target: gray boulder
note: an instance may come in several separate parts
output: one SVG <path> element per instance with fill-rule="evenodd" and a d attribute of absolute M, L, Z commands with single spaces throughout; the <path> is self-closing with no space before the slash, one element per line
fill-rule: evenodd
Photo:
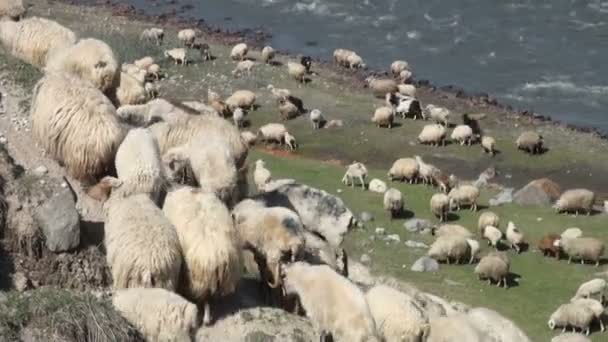
<path fill-rule="evenodd" d="M 489 200 L 489 205 L 492 206 L 499 206 L 505 204 L 512 203 L 513 201 L 513 195 L 514 189 L 512 188 L 507 188 Z"/>
<path fill-rule="evenodd" d="M 415 261 L 413 265 L 411 267 L 411 271 L 420 272 L 435 272 L 439 270 L 439 265 L 437 261 L 431 258 L 424 256 Z"/>
<path fill-rule="evenodd" d="M 68 189 L 64 189 L 55 196 L 51 198 L 35 211 L 35 219 L 45 238 L 46 247 L 53 252 L 63 252 L 71 250 L 79 246 L 80 242 L 80 222 L 73 193 Z"/>
<path fill-rule="evenodd" d="M 413 233 L 420 232 L 426 229 L 430 229 L 432 228 L 432 224 L 429 220 L 416 218 L 412 218 L 412 219 L 407 220 L 403 225 L 406 230 Z"/>
<path fill-rule="evenodd" d="M 361 221 L 364 223 L 370 222 L 374 220 L 374 216 L 369 212 L 366 211 L 362 212 L 361 211 L 360 217 L 359 215 Z"/>
<path fill-rule="evenodd" d="M 561 191 L 559 185 L 548 179 L 545 178 L 532 181 L 514 194 L 513 198 L 514 202 L 520 205 L 547 206 L 550 205 L 559 198 Z"/>

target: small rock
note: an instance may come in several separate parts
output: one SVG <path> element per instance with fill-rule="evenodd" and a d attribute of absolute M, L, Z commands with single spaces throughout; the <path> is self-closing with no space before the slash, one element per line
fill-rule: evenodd
<path fill-rule="evenodd" d="M 463 284 L 452 280 L 447 278 L 445 279 L 444 280 L 444 281 L 447 285 L 452 286 L 462 286 Z"/>
<path fill-rule="evenodd" d="M 492 206 L 499 206 L 503 204 L 513 203 L 513 195 L 514 189 L 512 188 L 507 188 L 489 200 L 489 205 Z"/>
<path fill-rule="evenodd" d="M 368 188 L 371 192 L 382 193 L 386 192 L 387 190 L 387 185 L 385 182 L 375 178 L 370 181 Z"/>
<path fill-rule="evenodd" d="M 44 166 L 40 166 L 32 170 L 32 174 L 37 177 L 41 177 L 45 175 L 48 171 L 48 169 Z"/>
<path fill-rule="evenodd" d="M 365 254 L 362 254 L 360 258 L 360 262 L 364 264 L 369 264 L 371 261 L 371 257 L 369 255 Z"/>
<path fill-rule="evenodd" d="M 399 235 L 397 234 L 391 234 L 385 237 L 385 241 L 393 242 L 397 242 L 397 243 L 401 241 Z"/>
<path fill-rule="evenodd" d="M 411 266 L 410 270 L 416 272 L 435 272 L 439 270 L 439 265 L 437 261 L 433 259 L 426 256 L 424 256 L 415 261 L 413 265 Z"/>
<path fill-rule="evenodd" d="M 67 188 L 68 184 L 65 182 L 63 182 L 60 184 L 61 188 Z"/>
<path fill-rule="evenodd" d="M 0 138 L 0 144 L 6 144 L 8 140 L 7 139 L 6 137 L 2 136 Z"/>
<path fill-rule="evenodd" d="M 342 193 L 343 190 L 341 189 L 337 189 L 336 192 L 338 193 Z"/>
<path fill-rule="evenodd" d="M 496 172 L 495 168 L 491 167 L 490 167 L 480 174 L 478 178 L 474 183 L 475 186 L 479 188 L 480 187 L 484 187 L 489 183 L 487 182 L 496 176 Z"/>
<path fill-rule="evenodd" d="M 426 228 L 422 230 L 419 233 L 419 234 L 424 235 L 428 235 L 432 233 L 432 228 Z"/>
<path fill-rule="evenodd" d="M 19 292 L 23 292 L 28 289 L 29 285 L 29 280 L 24 273 L 20 272 L 16 272 L 12 277 L 13 288 Z"/>
<path fill-rule="evenodd" d="M 60 193 L 49 200 L 36 210 L 35 217 L 36 221 L 45 237 L 46 246 L 50 251 L 57 252 L 64 252 L 76 248 L 80 243 L 80 226 L 79 217 L 73 196 L 69 189 L 63 189 Z"/>
<path fill-rule="evenodd" d="M 385 228 L 379 227 L 378 226 L 375 230 L 375 234 L 380 235 L 384 235 L 385 233 Z"/>
<path fill-rule="evenodd" d="M 428 220 L 424 219 L 413 218 L 408 220 L 403 224 L 403 225 L 407 231 L 415 233 L 420 232 L 426 229 L 430 229 L 432 227 L 432 223 Z"/>
<path fill-rule="evenodd" d="M 374 220 L 374 216 L 369 212 L 365 211 L 360 213 L 360 220 L 365 223 L 370 222 Z"/>
<path fill-rule="evenodd" d="M 424 243 L 416 241 L 411 240 L 407 240 L 404 244 L 408 247 L 413 248 L 428 248 L 429 246 Z"/>

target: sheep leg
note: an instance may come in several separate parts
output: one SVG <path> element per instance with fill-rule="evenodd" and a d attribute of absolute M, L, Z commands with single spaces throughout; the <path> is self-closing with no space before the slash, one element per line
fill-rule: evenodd
<path fill-rule="evenodd" d="M 601 318 L 602 317 L 598 317 L 598 320 L 600 324 L 601 331 L 603 332 L 605 331 L 605 327 L 603 322 Z"/>
<path fill-rule="evenodd" d="M 585 264 L 584 259 L 579 260 L 581 261 L 581 265 L 584 265 Z"/>
<path fill-rule="evenodd" d="M 210 306 L 208 301 L 207 300 L 204 304 L 204 310 L 203 325 L 205 326 L 209 326 L 211 322 Z"/>
<path fill-rule="evenodd" d="M 359 177 L 362 188 L 365 190 L 365 184 L 364 180 L 362 176 Z"/>
<path fill-rule="evenodd" d="M 491 279 L 489 277 L 488 280 L 488 285 L 492 285 Z"/>
<path fill-rule="evenodd" d="M 599 268 L 599 260 L 597 260 L 595 264 L 596 269 L 598 266 Z M 602 295 L 602 299 L 603 301 L 603 297 Z"/>
<path fill-rule="evenodd" d="M 568 264 L 571 264 L 571 257 L 569 256 L 568 260 Z"/>

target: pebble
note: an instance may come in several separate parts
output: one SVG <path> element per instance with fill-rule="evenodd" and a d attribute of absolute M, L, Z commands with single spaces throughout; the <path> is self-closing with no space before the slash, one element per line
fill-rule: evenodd
<path fill-rule="evenodd" d="M 385 241 L 387 241 L 391 242 L 391 241 L 395 242 L 399 242 L 401 241 L 399 235 L 397 234 L 391 234 L 385 237 Z"/>
<path fill-rule="evenodd" d="M 404 244 L 408 247 L 413 248 L 429 248 L 429 246 L 422 242 L 415 241 L 411 240 L 407 240 Z"/>
<path fill-rule="evenodd" d="M 42 166 L 40 166 L 36 168 L 32 171 L 32 174 L 38 177 L 40 177 L 44 175 L 48 172 L 48 169 L 44 166 L 40 165 Z"/>
<path fill-rule="evenodd" d="M 360 258 L 360 262 L 364 264 L 369 264 L 371 261 L 371 257 L 369 255 L 365 254 L 362 254 Z"/>
<path fill-rule="evenodd" d="M 384 235 L 385 233 L 385 228 L 379 227 L 378 226 L 375 230 L 375 234 L 380 235 Z"/>
<path fill-rule="evenodd" d="M 7 139 L 6 137 L 2 136 L 0 136 L 0 144 L 6 144 L 8 140 Z"/>

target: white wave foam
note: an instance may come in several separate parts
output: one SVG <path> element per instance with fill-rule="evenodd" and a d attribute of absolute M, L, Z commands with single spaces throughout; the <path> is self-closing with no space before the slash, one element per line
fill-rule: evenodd
<path fill-rule="evenodd" d="M 579 94 L 600 95 L 604 95 L 608 94 L 608 86 L 596 85 L 578 85 L 570 81 L 562 80 L 549 80 L 551 81 L 529 82 L 524 84 L 520 89 L 525 92 L 551 91 L 555 91 L 567 94 Z"/>

